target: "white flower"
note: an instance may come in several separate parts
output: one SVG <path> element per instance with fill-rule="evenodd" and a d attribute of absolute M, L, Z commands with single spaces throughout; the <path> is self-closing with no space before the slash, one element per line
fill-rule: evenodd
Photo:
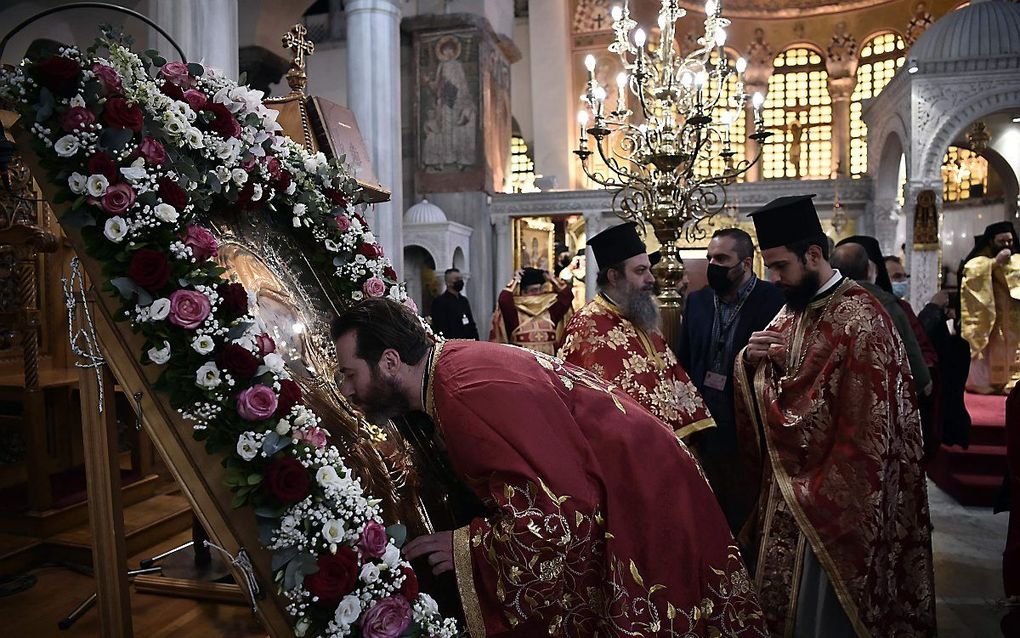
<path fill-rule="evenodd" d="M 287 419 L 281 419 L 278 423 L 275 429 L 276 433 L 281 436 L 285 436 L 289 434 L 291 430 L 291 425 Z"/>
<path fill-rule="evenodd" d="M 196 371 L 196 385 L 208 389 L 216 388 L 222 381 L 220 376 L 220 372 L 214 362 L 207 362 Z"/>
<path fill-rule="evenodd" d="M 179 214 L 177 210 L 171 205 L 167 203 L 159 203 L 153 209 L 153 214 L 160 220 L 171 223 L 177 221 Z"/>
<path fill-rule="evenodd" d="M 291 181 L 291 182 L 285 190 L 285 195 L 292 196 L 296 191 L 297 185 L 295 181 Z"/>
<path fill-rule="evenodd" d="M 291 515 L 287 515 L 282 518 L 280 522 L 280 529 L 283 534 L 288 534 L 294 531 L 297 527 L 298 521 L 295 517 Z"/>
<path fill-rule="evenodd" d="M 306 213 L 307 207 L 304 203 L 296 203 L 293 208 L 293 214 L 296 216 L 302 216 Z"/>
<path fill-rule="evenodd" d="M 344 480 L 338 475 L 335 469 L 332 465 L 327 465 L 320 468 L 316 473 L 316 481 L 324 488 L 330 488 L 339 489 L 344 484 Z"/>
<path fill-rule="evenodd" d="M 109 186 L 109 180 L 103 175 L 99 174 L 95 174 L 88 177 L 86 184 L 87 192 L 93 197 L 100 197 L 105 193 Z"/>
<path fill-rule="evenodd" d="M 361 602 L 357 596 L 351 594 L 346 596 L 339 604 L 336 610 L 334 619 L 337 624 L 341 626 L 348 626 L 355 622 L 360 616 L 362 611 L 362 606 Z"/>
<path fill-rule="evenodd" d="M 152 302 L 149 308 L 149 313 L 151 320 L 160 321 L 164 319 L 168 316 L 170 308 L 170 301 L 166 298 L 159 298 Z"/>
<path fill-rule="evenodd" d="M 337 544 L 342 542 L 346 532 L 340 520 L 332 519 L 326 522 L 322 529 L 322 534 L 328 543 Z"/>
<path fill-rule="evenodd" d="M 310 622 L 307 618 L 303 618 L 296 623 L 294 631 L 296 638 L 303 638 L 306 634 L 310 626 Z"/>
<path fill-rule="evenodd" d="M 371 244 L 376 242 L 376 238 L 373 233 L 370 231 L 364 234 L 363 238 L 363 242 L 366 243 Z"/>
<path fill-rule="evenodd" d="M 323 241 L 326 249 L 332 252 L 338 252 L 340 249 L 339 245 L 331 239 L 327 239 Z"/>
<path fill-rule="evenodd" d="M 352 298 L 355 302 L 360 301 L 364 298 L 364 296 L 362 292 L 356 290 L 351 293 Z"/>
<path fill-rule="evenodd" d="M 229 182 L 231 178 L 231 174 L 230 169 L 225 166 L 220 165 L 215 169 L 215 173 L 218 181 L 222 184 Z"/>
<path fill-rule="evenodd" d="M 296 228 L 300 228 L 301 226 L 301 218 L 297 216 L 294 216 L 292 220 L 292 226 Z"/>
<path fill-rule="evenodd" d="M 260 201 L 263 196 L 263 188 L 261 184 L 255 183 L 253 186 L 252 201 Z"/>
<path fill-rule="evenodd" d="M 168 342 L 164 340 L 162 348 L 151 347 L 147 352 L 148 359 L 154 363 L 160 365 L 165 364 L 170 358 L 170 347 Z"/>
<path fill-rule="evenodd" d="M 76 154 L 80 147 L 80 144 L 78 140 L 74 135 L 68 134 L 57 140 L 54 145 L 54 150 L 58 156 L 65 158 L 70 157 Z"/>
<path fill-rule="evenodd" d="M 425 615 L 432 616 L 439 614 L 438 604 L 428 593 L 420 592 L 418 601 Z"/>
<path fill-rule="evenodd" d="M 392 286 L 389 291 L 388 296 L 393 300 L 401 303 L 406 299 L 405 295 L 400 286 Z"/>
<path fill-rule="evenodd" d="M 179 136 L 185 133 L 190 127 L 187 121 L 180 116 L 174 113 L 168 113 L 165 119 L 165 129 L 172 135 Z"/>
<path fill-rule="evenodd" d="M 86 190 L 88 178 L 80 173 L 73 172 L 68 179 L 68 184 L 71 191 L 75 194 L 82 194 Z"/>
<path fill-rule="evenodd" d="M 380 570 L 374 563 L 368 563 L 363 566 L 360 575 L 360 579 L 367 584 L 371 585 L 379 580 L 380 576 Z"/>
<path fill-rule="evenodd" d="M 207 354 L 213 351 L 215 347 L 215 343 L 211 336 L 207 335 L 201 335 L 193 340 L 191 345 L 194 350 L 200 354 Z"/>
<path fill-rule="evenodd" d="M 79 93 L 69 100 L 69 107 L 85 107 L 86 103 L 83 97 Z"/>
<path fill-rule="evenodd" d="M 113 216 L 106 221 L 104 227 L 104 235 L 111 241 L 117 243 L 121 242 L 127 234 L 128 230 L 127 224 L 123 218 L 119 216 Z"/>
<path fill-rule="evenodd" d="M 240 168 L 236 168 L 231 171 L 231 179 L 239 185 L 246 183 L 248 179 L 248 173 L 244 170 Z"/>
<path fill-rule="evenodd" d="M 258 455 L 258 444 L 250 432 L 245 432 L 239 436 L 236 448 L 238 455 L 248 462 Z"/>
<path fill-rule="evenodd" d="M 147 173 L 144 167 L 144 159 L 139 157 L 137 161 L 130 166 L 120 168 L 120 173 L 129 181 L 136 183 L 145 180 L 147 176 Z M 137 165 L 140 161 L 143 165 Z"/>
<path fill-rule="evenodd" d="M 280 375 L 285 369 L 285 362 L 281 355 L 274 352 L 265 355 L 264 360 L 265 365 L 275 374 Z"/>
<path fill-rule="evenodd" d="M 316 159 L 313 155 L 304 160 L 303 165 L 306 172 L 311 173 L 315 173 L 317 170 L 317 164 Z"/>
<path fill-rule="evenodd" d="M 196 149 L 204 147 L 204 137 L 201 131 L 195 127 L 191 127 L 185 132 L 184 136 L 186 144 L 189 146 Z"/>
<path fill-rule="evenodd" d="M 393 543 L 389 543 L 386 548 L 382 556 L 382 561 L 386 564 L 389 569 L 393 570 L 397 569 L 401 561 L 400 550 Z"/>

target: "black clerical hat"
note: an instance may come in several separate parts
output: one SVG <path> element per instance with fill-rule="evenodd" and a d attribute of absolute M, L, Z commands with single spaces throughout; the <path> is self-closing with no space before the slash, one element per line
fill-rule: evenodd
<path fill-rule="evenodd" d="M 984 232 L 984 236 L 990 239 L 999 234 L 1006 233 L 1016 233 L 1012 222 L 1006 221 L 1002 221 L 987 226 Z"/>
<path fill-rule="evenodd" d="M 806 239 L 824 235 L 812 199 L 815 194 L 779 197 L 749 214 L 754 223 L 760 250 L 785 246 Z"/>
<path fill-rule="evenodd" d="M 863 247 L 867 253 L 870 261 L 875 264 L 876 270 L 876 279 L 875 284 L 887 292 L 892 292 L 891 280 L 890 280 L 881 247 L 877 239 L 870 236 L 860 235 L 856 235 L 843 239 L 835 245 L 840 246 L 851 243 L 857 244 Z"/>
<path fill-rule="evenodd" d="M 630 258 L 647 252 L 646 247 L 637 232 L 637 223 L 629 222 L 605 230 L 587 240 L 588 245 L 592 250 L 599 269 L 603 269 L 621 263 Z"/>
<path fill-rule="evenodd" d="M 520 284 L 522 288 L 525 288 L 534 285 L 544 284 L 546 280 L 545 277 L 545 271 L 535 268 L 527 267 L 523 269 Z"/>

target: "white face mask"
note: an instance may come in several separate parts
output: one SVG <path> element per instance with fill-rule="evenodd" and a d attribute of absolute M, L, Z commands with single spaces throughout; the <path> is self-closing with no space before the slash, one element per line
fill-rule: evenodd
<path fill-rule="evenodd" d="M 897 281 L 895 282 L 891 282 L 892 292 L 898 299 L 905 299 L 909 293 L 909 281 Z"/>

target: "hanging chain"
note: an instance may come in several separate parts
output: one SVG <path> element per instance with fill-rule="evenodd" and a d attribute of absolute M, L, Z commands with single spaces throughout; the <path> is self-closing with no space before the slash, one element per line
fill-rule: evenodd
<path fill-rule="evenodd" d="M 101 352 L 92 317 L 87 300 L 85 282 L 81 272 L 80 261 L 77 256 L 70 261 L 70 275 L 66 278 L 61 278 L 68 321 L 68 336 L 71 349 L 76 356 L 75 366 L 79 368 L 93 368 L 97 377 L 99 413 L 102 413 L 104 408 L 104 387 L 101 369 L 105 362 Z M 75 318 L 79 311 L 79 305 L 83 325 L 75 331 Z"/>
<path fill-rule="evenodd" d="M 235 556 L 231 554 L 225 549 L 208 540 L 204 540 L 204 544 L 207 548 L 211 548 L 216 550 L 229 560 L 231 564 L 241 572 L 246 588 L 251 607 L 253 613 L 257 613 L 256 599 L 261 598 L 261 591 L 255 576 L 253 566 L 245 550 L 242 547 Z"/>

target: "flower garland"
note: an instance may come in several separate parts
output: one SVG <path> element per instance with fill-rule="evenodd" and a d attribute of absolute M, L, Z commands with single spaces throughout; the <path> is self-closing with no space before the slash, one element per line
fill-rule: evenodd
<path fill-rule="evenodd" d="M 89 255 L 102 263 L 105 290 L 122 298 L 121 317 L 146 338 L 142 362 L 163 368 L 154 387 L 164 392 L 210 453 L 222 453 L 235 507 L 251 506 L 259 523 L 260 539 L 272 552 L 272 570 L 298 636 L 385 638 L 404 635 L 455 636 L 456 622 L 441 617 L 434 599 L 419 591 L 415 574 L 399 551 L 404 535 L 401 526 L 383 527 L 377 500 L 371 499 L 302 398 L 301 388 L 292 380 L 271 336 L 259 330 L 243 285 L 223 279 L 225 270 L 216 264 L 218 241 L 200 220 L 211 211 L 263 209 L 280 222 L 291 224 L 323 249 L 309 256 L 333 270 L 337 286 L 351 301 L 384 295 L 411 304 L 363 216 L 350 204 L 359 186 L 340 163 L 309 152 L 282 134 L 276 112 L 263 106 L 263 92 L 250 90 L 201 65 L 168 62 L 151 49 L 140 58 L 117 36 L 107 32 L 87 51 L 68 46 L 41 60 L 26 60 L 0 78 L 0 96 L 28 121 L 37 155 L 59 192 L 54 203 L 71 202 L 62 223 L 80 227 Z"/>

